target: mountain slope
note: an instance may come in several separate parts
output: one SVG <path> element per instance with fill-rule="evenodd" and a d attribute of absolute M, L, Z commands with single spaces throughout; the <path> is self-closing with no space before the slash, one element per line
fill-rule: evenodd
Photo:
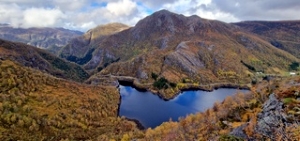
<path fill-rule="evenodd" d="M 60 28 L 30 28 L 26 29 L 22 28 L 15 28 L 8 26 L 0 26 L 0 39 L 3 39 L 11 41 L 20 42 L 30 45 L 49 50 L 54 53 L 58 52 L 61 48 L 62 47 L 66 45 L 71 39 L 81 35 L 84 33 L 77 31 L 76 31 Z"/>
<path fill-rule="evenodd" d="M 32 46 L 26 45 L 22 43 L 17 43 L 4 40 L 0 40 L 0 58 L 3 59 L 9 59 L 19 63 L 25 66 L 34 68 L 48 73 L 57 77 L 69 79 L 77 81 L 82 81 L 88 78 L 89 76 L 86 71 L 84 71 L 81 67 L 74 63 L 71 63 L 55 56 L 51 54 L 44 50 L 36 48 Z"/>
<path fill-rule="evenodd" d="M 67 59 L 67 60 L 75 62 L 79 64 L 84 64 L 90 60 L 92 56 L 92 54 L 97 44 L 103 40 L 110 35 L 114 34 L 123 30 L 129 28 L 128 26 L 120 23 L 110 23 L 112 24 L 101 25 L 89 30 L 83 35 L 76 38 L 72 39 L 68 45 L 61 50 L 60 55 L 62 57 Z"/>
<path fill-rule="evenodd" d="M 233 23 L 245 29 L 250 32 L 254 33 L 265 39 L 273 45 L 278 48 L 286 51 L 292 54 L 298 58 L 300 58 L 300 21 L 244 21 L 246 22 Z"/>
<path fill-rule="evenodd" d="M 136 126 L 134 123 L 118 117 L 118 107 L 120 96 L 117 89 L 114 87 L 92 86 L 55 78 L 49 75 L 33 69 L 21 66 L 9 60 L 0 60 L 0 133 L 0 139 L 3 140 L 103 140 L 114 139 L 119 140 L 124 133 L 137 130 Z"/>
<path fill-rule="evenodd" d="M 95 45 L 96 46 L 90 61 L 84 64 L 84 68 L 95 72 L 100 71 L 99 75 L 94 77 L 100 77 L 105 74 L 136 77 L 143 83 L 151 83 L 155 81 L 150 75 L 154 73 L 174 83 L 179 83 L 186 79 L 190 79 L 192 83 L 208 84 L 225 82 L 242 83 L 246 83 L 250 82 L 250 76 L 256 72 L 275 73 L 280 73 L 288 70 L 289 65 L 299 60 L 290 54 L 275 47 L 266 41 L 253 34 L 246 32 L 239 27 L 232 24 L 223 23 L 219 21 L 203 19 L 197 16 L 193 16 L 187 17 L 164 10 L 155 13 L 139 21 L 136 26 L 112 35 Z"/>

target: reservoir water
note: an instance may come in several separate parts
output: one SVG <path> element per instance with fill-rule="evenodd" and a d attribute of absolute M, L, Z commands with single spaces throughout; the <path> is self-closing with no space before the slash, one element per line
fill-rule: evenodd
<path fill-rule="evenodd" d="M 139 121 L 145 128 L 153 128 L 161 124 L 166 121 L 172 120 L 177 122 L 179 117 L 183 117 L 187 115 L 199 112 L 202 112 L 209 108 L 213 107 L 213 104 L 218 101 L 221 102 L 228 96 L 233 95 L 238 92 L 246 93 L 249 90 L 241 90 L 229 88 L 223 88 L 217 89 L 211 92 L 204 91 L 200 90 L 193 91 L 193 90 L 183 92 L 173 99 L 166 101 L 151 93 L 147 91 L 139 91 L 134 88 L 130 86 L 126 86 L 120 85 L 121 102 L 119 112 L 119 116 L 123 116 L 131 119 L 135 119 Z"/>

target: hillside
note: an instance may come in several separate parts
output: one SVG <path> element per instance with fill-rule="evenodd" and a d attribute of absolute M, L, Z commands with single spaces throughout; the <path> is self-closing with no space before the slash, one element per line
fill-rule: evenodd
<path fill-rule="evenodd" d="M 53 53 L 57 53 L 61 48 L 68 44 L 68 43 L 71 39 L 81 35 L 83 34 L 82 32 L 70 30 L 62 28 L 26 28 L 28 29 L 22 28 L 14 28 L 7 25 L 5 26 L 0 26 L 0 39 L 3 39 L 16 42 L 20 42 L 40 48 L 49 50 Z"/>
<path fill-rule="evenodd" d="M 31 46 L 21 43 L 17 43 L 4 40 L 0 39 L 0 59 L 9 59 L 19 63 L 25 66 L 37 69 L 48 73 L 54 76 L 71 80 L 78 81 L 83 81 L 89 77 L 88 73 L 79 66 L 77 64 L 66 61 L 51 54 L 44 50 Z"/>
<path fill-rule="evenodd" d="M 278 48 L 286 51 L 292 54 L 298 58 L 300 58 L 300 29 L 300 21 L 244 21 L 246 22 L 233 23 L 245 29 L 250 32 L 257 34 L 257 35 L 271 43 L 274 46 Z"/>
<path fill-rule="evenodd" d="M 168 121 L 153 129 L 149 129 L 142 131 L 137 129 L 136 124 L 121 118 L 117 117 L 118 106 L 120 97 L 115 87 L 94 86 L 76 83 L 61 79 L 58 79 L 33 69 L 24 67 L 8 60 L 0 60 L 0 103 L 0 140 L 7 140 L 99 140 L 107 141 L 112 139 L 119 140 L 136 140 L 140 141 L 157 140 L 172 140 L 176 141 L 189 140 L 266 140 L 270 139 L 279 140 L 298 140 L 300 135 L 299 124 L 299 103 L 300 77 L 273 79 L 259 83 L 252 88 L 250 94 L 238 94 L 232 97 L 226 98 L 223 102 L 214 104 L 214 107 L 204 112 L 182 118 L 177 122 Z"/>
<path fill-rule="evenodd" d="M 141 133 L 137 129 L 135 124 L 122 118 L 117 117 L 118 111 L 118 107 L 120 96 L 117 89 L 114 87 L 92 86 L 55 78 L 49 75 L 33 69 L 21 66 L 9 60 L 0 60 L 0 129 L 0 140 L 102 140 L 115 139 L 119 140 L 123 134 L 135 131 L 129 135 L 137 136 Z"/>
<path fill-rule="evenodd" d="M 196 85 L 200 84 L 225 83 L 245 84 L 250 82 L 253 75 L 257 72 L 261 72 L 275 74 L 279 74 L 288 71 L 290 65 L 295 62 L 299 61 L 296 57 L 275 47 L 266 41 L 253 34 L 246 32 L 237 26 L 213 20 L 208 20 L 195 16 L 187 17 L 183 15 L 179 15 L 165 10 L 161 10 L 141 20 L 133 27 L 114 34 L 95 44 L 95 48 L 89 61 L 83 65 L 86 70 L 95 73 L 100 72 L 91 79 L 96 79 L 104 75 L 110 74 L 116 76 L 130 76 L 138 79 L 139 83 L 146 84 L 158 82 L 157 89 L 162 89 L 159 93 L 170 93 L 162 96 L 168 98 L 172 97 L 178 90 L 183 85 L 182 82 L 188 82 Z M 151 74 L 158 75 L 157 81 Z M 167 79 L 161 84 L 159 80 Z M 169 88 L 175 86 L 171 89 L 165 90 L 161 88 Z M 174 83 L 178 85 L 171 85 Z M 169 84 L 164 82 L 170 82 Z"/>
<path fill-rule="evenodd" d="M 107 37 L 123 30 L 129 28 L 128 26 L 120 23 L 112 23 L 104 25 L 100 25 L 88 31 L 83 35 L 75 38 L 71 40 L 69 44 L 61 50 L 60 55 L 63 58 L 65 58 L 70 61 L 75 62 L 81 65 L 85 64 L 86 63 L 91 59 L 93 51 L 94 51 L 96 46 L 103 40 Z"/>
<path fill-rule="evenodd" d="M 300 77 L 298 75 L 297 77 L 284 79 L 273 79 L 269 81 L 264 81 L 251 88 L 251 93 L 247 94 L 237 94 L 234 96 L 227 97 L 223 102 L 215 103 L 213 107 L 202 113 L 198 113 L 194 115 L 190 115 L 182 119 L 178 122 L 171 122 L 173 121 L 166 122 L 154 129 L 148 129 L 145 133 L 145 138 L 140 140 L 171 140 L 175 141 L 190 140 L 210 140 L 229 141 L 233 140 L 237 141 L 248 140 L 299 140 L 300 136 L 299 115 L 299 93 L 300 89 L 299 85 L 300 81 Z"/>

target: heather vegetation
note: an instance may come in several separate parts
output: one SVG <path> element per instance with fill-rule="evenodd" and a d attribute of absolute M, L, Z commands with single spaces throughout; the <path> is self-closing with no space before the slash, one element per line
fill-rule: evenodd
<path fill-rule="evenodd" d="M 10 61 L 0 61 L 0 114 L 0 140 L 59 140 L 63 139 L 76 140 L 85 140 L 89 139 L 96 140 L 121 139 L 123 134 L 137 130 L 136 125 L 132 122 L 126 120 L 122 118 L 117 117 L 118 107 L 120 97 L 116 88 L 111 87 L 89 86 L 60 79 L 55 78 L 51 76 L 32 69 L 22 67 Z M 129 135 L 138 136 L 141 132 L 137 131 Z"/>

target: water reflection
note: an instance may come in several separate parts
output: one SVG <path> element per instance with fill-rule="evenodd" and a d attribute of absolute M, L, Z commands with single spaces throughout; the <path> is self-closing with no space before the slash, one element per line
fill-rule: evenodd
<path fill-rule="evenodd" d="M 202 90 L 194 91 L 185 91 L 175 98 L 169 101 L 165 101 L 159 98 L 158 96 L 154 95 L 150 92 L 140 92 L 133 88 L 129 86 L 124 86 L 120 85 L 120 93 L 122 98 L 120 108 L 119 115 L 125 117 L 139 120 L 145 128 L 151 127 L 153 128 L 159 125 L 165 121 L 169 121 L 170 117 L 173 121 L 177 121 L 178 118 L 189 114 L 198 112 L 203 111 L 213 106 L 214 102 L 225 100 L 226 96 L 235 94 L 238 91 L 235 89 L 230 89 L 224 88 L 216 90 L 212 92 L 200 91 Z M 247 92 L 247 90 L 238 90 L 241 92 Z"/>

